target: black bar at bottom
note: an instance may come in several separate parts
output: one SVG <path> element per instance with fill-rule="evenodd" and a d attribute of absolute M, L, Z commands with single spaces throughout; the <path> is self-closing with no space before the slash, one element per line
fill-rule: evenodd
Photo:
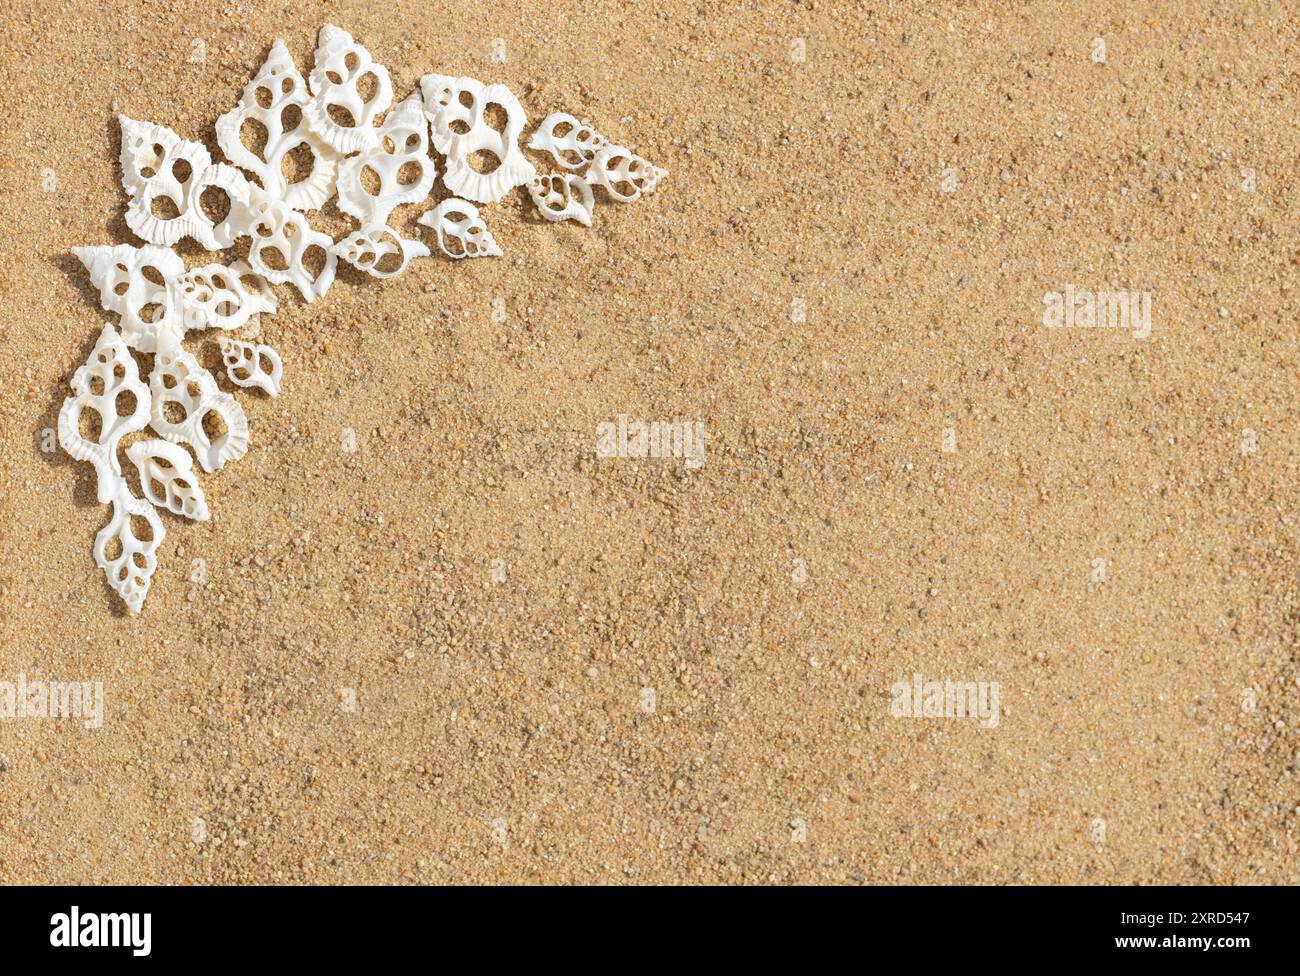
<path fill-rule="evenodd" d="M 681 890 L 618 889 L 601 893 L 599 902 L 586 902 L 591 892 L 513 889 L 341 888 L 44 888 L 0 888 L 0 925 L 6 962 L 109 959 L 128 965 L 241 962 L 363 964 L 407 958 L 422 947 L 491 953 L 493 963 L 507 962 L 514 951 L 532 963 L 559 950 L 553 961 L 602 952 L 623 946 L 627 958 L 676 959 L 686 941 L 725 953 L 785 946 L 848 951 L 861 959 L 906 945 L 930 962 L 963 959 L 971 964 L 1005 954 L 1040 952 L 1047 959 L 1211 960 L 1231 964 L 1287 949 L 1295 906 L 1294 892 L 1273 888 L 930 888 Z"/>

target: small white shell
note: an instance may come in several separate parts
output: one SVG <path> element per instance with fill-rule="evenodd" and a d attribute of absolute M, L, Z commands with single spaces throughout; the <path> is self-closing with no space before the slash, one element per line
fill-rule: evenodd
<path fill-rule="evenodd" d="M 196 479 L 191 458 L 186 448 L 158 439 L 133 442 L 125 452 L 138 471 L 143 494 L 155 507 L 168 509 L 175 514 L 197 521 L 207 521 L 210 515 L 204 494 Z"/>
<path fill-rule="evenodd" d="M 417 91 L 390 111 L 381 126 L 377 145 L 345 160 L 340 168 L 338 186 L 340 209 L 356 217 L 365 225 L 383 225 L 396 206 L 420 201 L 427 197 L 436 176 L 436 167 L 428 152 L 428 123 L 424 115 L 421 97 Z M 363 186 L 362 175 L 367 168 L 379 179 L 379 192 L 372 194 Z M 400 183 L 399 174 L 413 167 L 419 170 L 418 178 Z"/>
<path fill-rule="evenodd" d="M 244 215 L 245 224 L 252 239 L 248 260 L 252 269 L 272 283 L 280 284 L 290 282 L 296 286 L 307 303 L 326 294 L 335 277 L 336 259 L 332 249 L 334 241 L 327 235 L 312 229 L 303 215 L 289 207 L 285 201 L 275 199 L 254 187 Z M 305 255 L 312 247 L 319 247 L 324 253 L 324 262 L 319 272 L 314 275 L 304 262 Z M 273 255 L 278 255 L 276 261 L 277 267 L 269 263 Z"/>
<path fill-rule="evenodd" d="M 307 86 L 282 41 L 277 40 L 257 75 L 247 84 L 237 105 L 218 119 L 215 126 L 218 143 L 228 158 L 237 165 L 254 174 L 268 193 L 298 210 L 320 209 L 333 193 L 340 153 L 311 129 L 304 110 L 311 98 Z M 303 145 L 308 146 L 313 156 L 313 165 L 310 175 L 298 183 L 288 184 L 281 168 L 286 154 Z M 250 120 L 260 124 L 266 132 L 266 141 L 259 156 L 243 143 L 241 128 Z M 285 129 L 285 113 L 293 105 L 301 112 L 291 128 Z"/>
<path fill-rule="evenodd" d="M 594 194 L 586 180 L 575 174 L 539 175 L 529 182 L 529 192 L 539 211 L 545 219 L 555 222 L 572 219 L 587 227 L 591 227 L 594 204 Z"/>
<path fill-rule="evenodd" d="M 334 244 L 334 251 L 339 258 L 377 278 L 386 279 L 402 273 L 413 258 L 430 256 L 430 249 L 421 241 L 404 239 L 386 225 L 367 225 Z M 391 256 L 396 256 L 398 264 L 388 260 Z"/>
<path fill-rule="evenodd" d="M 644 193 L 651 193 L 668 174 L 667 170 L 657 167 L 624 147 L 608 144 L 599 150 L 585 175 L 591 186 L 602 186 L 614 200 L 625 203 L 635 201 Z"/>
<path fill-rule="evenodd" d="M 236 340 L 227 336 L 221 336 L 218 340 L 226 368 L 227 377 L 236 385 L 247 388 L 256 387 L 261 389 L 271 397 L 275 397 L 280 390 L 283 368 L 281 357 L 273 348 L 268 345 Z"/>
<path fill-rule="evenodd" d="M 439 247 L 447 256 L 456 259 L 471 257 L 502 256 L 503 252 L 497 244 L 474 206 L 463 200 L 450 198 L 418 217 L 418 223 L 434 229 Z"/>
<path fill-rule="evenodd" d="M 152 504 L 131 494 L 124 480 L 119 480 L 116 493 L 112 499 L 113 515 L 108 524 L 97 534 L 93 548 L 94 559 L 107 576 L 107 582 L 121 597 L 133 615 L 139 612 L 146 597 L 157 565 L 156 553 L 165 536 L 165 529 Z M 141 516 L 150 524 L 151 538 L 147 540 L 136 538 L 131 523 L 131 516 Z M 116 558 L 109 559 L 107 553 L 108 544 L 116 539 L 121 551 Z"/>
<path fill-rule="evenodd" d="M 184 237 L 192 237 L 208 250 L 222 249 L 231 245 L 238 235 L 233 217 L 248 198 L 250 184 L 234 167 L 212 161 L 209 153 L 201 144 L 185 140 L 169 128 L 119 116 L 122 138 L 120 158 L 123 185 L 132 196 L 126 211 L 127 223 L 135 233 L 150 243 L 161 246 L 171 246 Z M 229 211 L 218 224 L 204 210 L 202 197 L 209 188 L 216 188 L 226 195 Z M 175 212 L 171 217 L 154 213 L 155 202 L 169 199 Z"/>
<path fill-rule="evenodd" d="M 149 422 L 151 402 L 150 391 L 140 379 L 136 363 L 122 339 L 111 325 L 105 325 L 89 358 L 74 374 L 70 384 L 75 395 L 65 399 L 58 417 L 58 438 L 63 449 L 76 460 L 90 461 L 97 471 L 97 499 L 105 504 L 114 498 L 122 481 L 122 473 L 117 452 L 118 444 L 125 435 L 143 429 Z M 80 430 L 81 413 L 88 408 L 94 410 L 100 417 L 98 438 L 92 441 L 83 436 Z M 135 399 L 132 413 L 124 415 L 118 412 L 118 396 L 127 392 Z"/>
<path fill-rule="evenodd" d="M 122 337 L 127 345 L 146 353 L 155 351 L 161 334 L 180 335 L 182 328 L 181 320 L 168 295 L 168 281 L 185 271 L 184 261 L 170 248 L 147 245 L 138 248 L 132 245 L 73 247 L 73 252 L 85 266 L 93 283 L 100 291 L 101 303 L 105 310 L 120 314 Z"/>
<path fill-rule="evenodd" d="M 392 85 L 387 69 L 374 61 L 368 51 L 355 42 L 351 34 L 327 23 L 319 33 L 313 68 L 308 80 L 314 98 L 304 106 L 304 114 L 312 130 L 339 153 L 348 154 L 373 147 L 380 141 L 374 122 L 392 103 Z M 367 74 L 375 77 L 375 89 L 368 100 L 362 97 L 358 84 Z M 346 112 L 351 118 L 352 126 L 342 125 L 331 116 L 331 107 Z"/>
<path fill-rule="evenodd" d="M 244 412 L 232 395 L 221 391 L 212 375 L 178 344 L 168 349 L 159 348 L 150 378 L 150 391 L 152 395 L 151 427 L 168 442 L 190 444 L 205 471 L 211 472 L 244 455 L 248 449 L 249 429 Z M 204 428 L 203 419 L 210 412 L 219 415 L 227 430 L 215 440 L 211 439 Z M 183 414 L 180 418 L 168 417 L 177 410 Z"/>
<path fill-rule="evenodd" d="M 557 112 L 546 117 L 534 132 L 529 143 L 529 148 L 550 152 L 557 163 L 567 169 L 578 170 L 590 163 L 595 157 L 596 152 L 609 141 L 587 123 L 567 113 Z M 567 127 L 563 134 L 557 136 L 556 131 L 562 125 Z"/>
<path fill-rule="evenodd" d="M 529 143 L 531 149 L 549 151 L 555 161 L 567 169 L 576 170 L 589 165 L 583 177 L 591 187 L 601 186 L 618 202 L 632 202 L 645 193 L 653 192 L 659 182 L 668 175 L 667 170 L 652 164 L 623 147 L 613 144 L 592 126 L 567 113 L 554 113 L 546 117 L 533 134 Z M 564 132 L 556 134 L 562 126 Z"/>
<path fill-rule="evenodd" d="M 256 323 L 259 313 L 276 311 L 277 301 L 267 282 L 242 260 L 231 265 L 213 264 L 187 271 L 168 281 L 168 292 L 172 306 L 178 314 L 181 326 L 186 332 L 214 328 L 230 330 Z"/>
<path fill-rule="evenodd" d="M 431 123 L 431 134 L 435 147 L 448 158 L 443 180 L 451 191 L 467 199 L 481 203 L 498 201 L 512 188 L 528 182 L 537 172 L 518 146 L 518 139 L 527 120 L 523 107 L 509 89 L 499 84 L 485 85 L 472 78 L 427 74 L 420 81 L 425 113 Z M 479 173 L 470 165 L 470 157 L 481 150 L 496 155 L 499 164 L 491 173 Z M 502 132 L 494 128 L 484 119 L 485 110 L 492 104 L 500 105 L 507 117 Z"/>

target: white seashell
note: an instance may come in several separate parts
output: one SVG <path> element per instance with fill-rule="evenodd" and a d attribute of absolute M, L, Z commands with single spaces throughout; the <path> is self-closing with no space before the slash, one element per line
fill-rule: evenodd
<path fill-rule="evenodd" d="M 140 379 L 137 365 L 126 344 L 112 325 L 105 325 L 89 359 L 75 371 L 70 385 L 75 395 L 65 399 L 58 417 L 58 438 L 63 449 L 76 460 L 90 461 L 97 471 L 97 499 L 105 504 L 114 498 L 122 481 L 122 473 L 117 452 L 118 444 L 125 435 L 141 430 L 148 424 L 150 415 L 150 391 Z M 81 413 L 88 408 L 94 410 L 100 418 L 98 438 L 93 442 L 81 434 L 80 427 Z M 134 397 L 134 406 L 130 414 L 119 414 L 118 399 L 125 392 Z"/>
<path fill-rule="evenodd" d="M 668 175 L 667 170 L 653 165 L 624 147 L 614 145 L 591 125 L 567 113 L 553 113 L 544 119 L 532 136 L 528 146 L 533 149 L 548 151 L 559 165 L 575 171 L 590 164 L 584 175 L 590 187 L 601 186 L 618 202 L 632 202 L 645 193 L 653 192 L 658 183 Z"/>
<path fill-rule="evenodd" d="M 116 492 L 112 499 L 113 513 L 111 520 L 96 536 L 93 551 L 94 560 L 106 574 L 108 583 L 121 597 L 132 614 L 139 613 L 150 587 L 152 576 L 157 566 L 156 553 L 165 536 L 165 527 L 151 503 L 132 495 L 124 480 L 118 480 Z M 151 538 L 147 540 L 136 538 L 131 523 L 131 516 L 140 516 L 147 520 L 151 530 Z M 107 558 L 107 545 L 114 540 L 120 545 L 120 554 L 114 559 Z"/>
<path fill-rule="evenodd" d="M 576 170 L 585 166 L 593 160 L 597 151 L 609 141 L 587 123 L 567 113 L 557 112 L 546 117 L 532 135 L 528 148 L 550 152 L 557 163 L 567 169 Z M 565 128 L 564 132 L 557 135 L 556 129 Z"/>
<path fill-rule="evenodd" d="M 308 79 L 313 97 L 302 109 L 312 131 L 337 151 L 345 155 L 378 145 L 379 138 L 373 122 L 388 109 L 392 99 L 391 81 L 387 69 L 374 61 L 368 51 L 355 42 L 351 34 L 327 23 L 319 33 L 313 69 Z M 367 74 L 375 77 L 375 89 L 368 100 L 362 97 L 358 84 Z M 329 113 L 332 107 L 350 115 L 352 125 L 342 125 Z"/>
<path fill-rule="evenodd" d="M 250 268 L 270 282 L 279 284 L 290 282 L 295 285 L 308 303 L 324 295 L 333 281 L 336 269 L 332 238 L 311 228 L 304 216 L 279 200 L 254 187 L 242 217 L 252 240 L 248 257 Z M 318 246 L 324 253 L 324 262 L 320 271 L 314 275 L 304 262 L 307 251 Z M 267 263 L 274 258 L 276 266 Z"/>
<path fill-rule="evenodd" d="M 210 251 L 230 246 L 238 235 L 232 218 L 248 198 L 250 185 L 239 171 L 225 164 L 213 163 L 207 150 L 201 144 L 184 139 L 167 127 L 119 116 L 122 136 L 121 161 L 123 185 L 132 196 L 126 211 L 127 223 L 135 233 L 151 244 L 168 247 L 188 235 Z M 225 193 L 229 212 L 217 224 L 204 211 L 202 197 L 211 187 Z M 170 200 L 175 212 L 172 217 L 160 216 L 154 212 L 155 202 L 164 199 Z"/>
<path fill-rule="evenodd" d="M 191 445 L 204 471 L 211 472 L 244 455 L 248 449 L 249 429 L 244 412 L 232 395 L 221 391 L 212 375 L 197 362 L 192 355 L 178 344 L 169 348 L 159 348 L 150 378 L 150 391 L 152 395 L 151 426 L 166 441 Z M 207 435 L 202 421 L 209 412 L 219 415 L 227 430 L 214 441 Z"/>
<path fill-rule="evenodd" d="M 388 114 L 379 130 L 379 139 L 375 146 L 345 160 L 341 166 L 338 180 L 339 208 L 367 225 L 383 225 L 396 206 L 419 201 L 427 197 L 436 176 L 436 167 L 428 152 L 428 123 L 424 115 L 421 95 L 416 92 L 400 103 Z M 367 168 L 378 177 L 379 190 L 373 194 L 363 186 L 362 175 Z M 399 183 L 399 173 L 412 167 L 419 169 L 418 178 Z"/>
<path fill-rule="evenodd" d="M 334 252 L 339 258 L 377 278 L 392 278 L 403 272 L 413 258 L 430 256 L 430 249 L 420 241 L 404 239 L 386 225 L 368 225 L 334 244 Z M 398 259 L 396 264 L 390 258 L 394 256 Z"/>
<path fill-rule="evenodd" d="M 267 282 L 242 260 L 231 265 L 213 264 L 183 272 L 167 282 L 170 305 L 178 314 L 180 327 L 187 332 L 212 328 L 231 330 L 256 322 L 260 312 L 276 312 L 277 301 Z"/>
<path fill-rule="evenodd" d="M 526 122 L 525 110 L 508 88 L 499 84 L 485 85 L 472 78 L 427 74 L 421 80 L 425 114 L 431 122 L 431 135 L 436 148 L 448 157 L 443 181 L 452 192 L 470 200 L 482 203 L 499 201 L 511 188 L 527 183 L 537 172 L 519 148 L 518 139 Z M 499 164 L 491 173 L 479 173 L 470 164 L 470 157 L 478 151 L 488 151 L 497 157 Z M 494 103 L 506 112 L 507 119 L 502 132 L 494 128 L 484 119 L 485 109 Z"/>
<path fill-rule="evenodd" d="M 624 147 L 608 144 L 599 150 L 585 175 L 592 186 L 601 186 L 616 200 L 624 203 L 635 201 L 644 193 L 651 193 L 668 174 L 667 170 L 653 165 Z"/>
<path fill-rule="evenodd" d="M 204 494 L 197 481 L 190 455 L 184 447 L 157 439 L 133 442 L 125 452 L 138 471 L 142 490 L 146 498 L 155 506 L 196 521 L 207 521 L 210 515 Z"/>
<path fill-rule="evenodd" d="M 222 335 L 218 340 L 226 367 L 227 377 L 235 384 L 241 387 L 258 387 L 272 397 L 276 396 L 280 390 L 283 369 L 281 357 L 273 348 L 267 345 L 238 340 Z"/>
<path fill-rule="evenodd" d="M 497 244 L 474 206 L 463 200 L 449 198 L 419 217 L 417 222 L 435 230 L 439 247 L 447 256 L 456 259 L 472 257 L 502 256 L 503 252 Z"/>
<path fill-rule="evenodd" d="M 529 182 L 529 191 L 540 213 L 548 220 L 556 222 L 571 218 L 587 227 L 591 227 L 594 204 L 594 194 L 586 180 L 575 174 L 537 175 Z"/>
<path fill-rule="evenodd" d="M 247 84 L 237 105 L 218 119 L 215 126 L 218 144 L 232 162 L 255 175 L 269 194 L 283 200 L 294 210 L 320 209 L 332 195 L 341 154 L 310 128 L 305 109 L 311 98 L 307 86 L 282 41 L 277 40 L 257 75 Z M 304 145 L 311 149 L 313 164 L 309 177 L 289 185 L 281 168 L 286 154 Z M 266 132 L 266 142 L 259 155 L 244 144 L 241 130 L 250 120 L 260 124 Z M 290 107 L 297 107 L 298 116 L 287 129 L 285 116 Z"/>
<path fill-rule="evenodd" d="M 138 248 L 132 245 L 73 247 L 73 252 L 87 269 L 93 285 L 99 289 L 103 309 L 119 314 L 122 337 L 130 347 L 149 353 L 156 350 L 160 334 L 166 333 L 178 337 L 183 329 L 180 317 L 169 298 L 167 282 L 185 270 L 184 261 L 170 248 L 147 245 Z"/>

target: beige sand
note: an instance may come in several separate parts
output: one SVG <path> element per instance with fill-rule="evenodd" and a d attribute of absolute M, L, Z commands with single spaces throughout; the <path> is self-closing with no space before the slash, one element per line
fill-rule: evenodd
<path fill-rule="evenodd" d="M 910 12 L 869 3 L 655 4 L 53 3 L 19 0 L 2 27 L 10 118 L 0 135 L 4 224 L 2 275 L 0 678 L 103 681 L 104 725 L 14 719 L 0 724 L 0 882 L 1296 882 L 1297 600 L 1297 23 L 1290 3 L 915 4 Z M 126 241 L 114 106 L 205 140 L 279 35 L 305 68 L 324 20 L 349 28 L 391 71 L 400 98 L 430 69 L 508 83 L 534 119 L 571 110 L 672 171 L 657 195 L 632 205 L 599 204 L 594 229 L 540 223 L 522 189 L 484 212 L 507 257 L 491 261 L 426 260 L 387 284 L 345 270 L 326 298 L 308 307 L 286 286 L 262 333 L 285 357 L 285 390 L 277 400 L 240 392 L 254 435 L 247 457 L 203 481 L 215 518 L 200 526 L 169 518 L 158 571 L 142 617 L 126 618 L 88 552 L 108 510 L 95 503 L 91 469 L 40 443 L 105 316 L 70 247 Z M 1043 294 L 1067 287 L 1152 292 L 1152 334 L 1044 327 Z M 597 459 L 596 425 L 620 416 L 705 423 L 706 461 Z M 891 686 L 913 676 L 1000 684 L 1000 723 L 890 716 Z M 212 336 L 190 345 L 212 363 Z"/>

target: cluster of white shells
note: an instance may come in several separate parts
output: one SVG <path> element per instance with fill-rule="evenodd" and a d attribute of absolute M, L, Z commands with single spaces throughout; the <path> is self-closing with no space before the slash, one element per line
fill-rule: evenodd
<path fill-rule="evenodd" d="M 225 334 L 238 330 L 259 335 L 259 315 L 277 311 L 272 284 L 293 284 L 307 303 L 326 295 L 340 259 L 377 278 L 392 277 L 432 250 L 420 240 L 402 238 L 387 222 L 396 207 L 426 200 L 439 176 L 453 195 L 418 217 L 446 256 L 456 259 L 502 255 L 475 205 L 495 202 L 524 185 L 545 219 L 591 225 L 596 187 L 621 203 L 651 192 L 666 173 L 564 112 L 548 116 L 533 132 L 528 148 L 547 152 L 566 172 L 540 175 L 519 146 L 528 119 L 518 99 L 502 85 L 430 73 L 395 107 L 390 76 L 349 33 L 329 24 L 320 31 L 312 72 L 306 81 L 279 40 L 234 107 L 215 122 L 217 142 L 230 163 L 214 161 L 206 148 L 161 125 L 120 116 L 122 183 L 129 195 L 126 223 L 145 243 L 74 248 L 118 326 L 105 325 L 90 357 L 75 373 L 57 423 L 60 443 L 71 456 L 95 465 L 99 502 L 112 505 L 112 517 L 95 539 L 93 556 L 132 614 L 139 611 L 149 590 L 164 532 L 158 508 L 200 522 L 210 515 L 192 460 L 209 473 L 246 454 L 250 430 L 242 407 L 181 343 L 187 333 L 215 328 L 229 383 L 278 395 L 283 371 L 280 355 L 265 344 Z M 247 259 L 188 268 L 171 246 L 188 237 L 207 250 L 224 250 L 248 237 Z M 336 193 L 339 208 L 361 225 L 339 241 L 311 227 L 305 214 L 323 208 Z M 119 448 L 123 438 L 147 427 L 158 437 L 134 442 L 123 452 L 138 474 L 142 497 L 135 494 L 124 474 Z M 312 168 L 299 182 L 287 182 L 282 163 L 301 146 L 311 152 Z M 486 151 L 498 162 L 489 173 L 476 170 L 472 157 Z M 154 357 L 147 382 L 143 381 L 133 351 Z M 492 105 L 504 113 L 504 124 L 496 128 L 487 114 Z M 246 143 L 247 133 L 259 129 L 264 138 L 256 149 Z M 98 430 L 81 422 L 87 409 L 99 416 Z M 446 159 L 440 175 L 429 144 Z"/>

